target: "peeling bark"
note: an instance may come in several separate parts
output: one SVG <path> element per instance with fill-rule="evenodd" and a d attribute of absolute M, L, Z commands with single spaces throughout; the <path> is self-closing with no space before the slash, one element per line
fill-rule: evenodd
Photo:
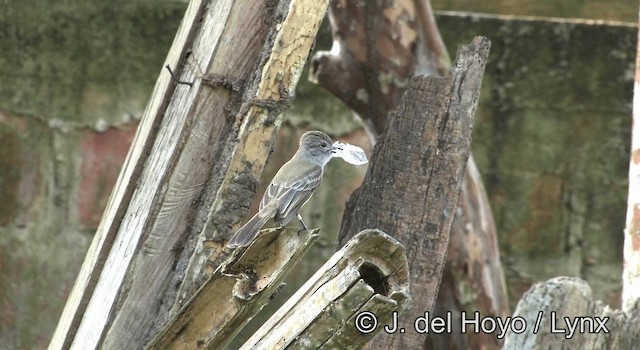
<path fill-rule="evenodd" d="M 331 52 L 320 52 L 314 56 L 310 73 L 313 79 L 343 101 L 367 122 L 371 126 L 370 130 L 378 136 L 384 129 L 388 112 L 396 106 L 411 76 L 415 74 L 430 75 L 445 75 L 448 69 L 448 54 L 436 27 L 434 18 L 429 3 L 417 0 L 388 0 L 376 1 L 356 0 L 352 1 L 343 0 L 331 2 L 329 17 L 331 22 L 333 38 L 333 44 Z"/>

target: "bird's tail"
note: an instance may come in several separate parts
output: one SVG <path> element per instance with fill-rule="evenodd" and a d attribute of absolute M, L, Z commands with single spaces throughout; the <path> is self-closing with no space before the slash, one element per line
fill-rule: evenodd
<path fill-rule="evenodd" d="M 264 209 L 255 214 L 251 219 L 236 232 L 226 244 L 226 246 L 230 248 L 243 247 L 249 245 L 253 241 L 259 230 L 274 216 L 269 213 L 268 207 Z"/>

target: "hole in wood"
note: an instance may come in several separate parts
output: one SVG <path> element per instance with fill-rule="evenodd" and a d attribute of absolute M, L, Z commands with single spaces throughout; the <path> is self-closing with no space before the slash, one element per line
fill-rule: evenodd
<path fill-rule="evenodd" d="M 361 277 L 367 284 L 373 288 L 376 293 L 386 296 L 388 296 L 388 292 L 389 288 L 386 278 L 380 269 L 376 266 L 368 262 L 364 262 L 359 268 L 359 272 Z"/>

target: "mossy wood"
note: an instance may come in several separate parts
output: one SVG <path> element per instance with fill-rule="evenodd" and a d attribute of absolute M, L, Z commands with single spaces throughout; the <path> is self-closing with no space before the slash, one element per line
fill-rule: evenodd
<path fill-rule="evenodd" d="M 281 121 L 281 112 L 290 105 L 295 88 L 327 6 L 327 1 L 305 0 L 257 1 L 215 1 L 191 0 L 149 101 L 132 146 L 49 347 L 53 349 L 73 348 L 130 349 L 143 347 L 166 323 L 208 278 L 229 252 L 223 248 L 224 240 L 244 218 Z M 172 79 L 165 65 L 172 68 L 181 84 Z"/>
<path fill-rule="evenodd" d="M 378 230 L 369 229 L 359 233 L 329 259 L 269 320 L 265 322 L 240 349 L 359 349 L 383 329 L 382 325 L 391 318 L 393 312 L 398 312 L 405 309 L 410 300 L 408 266 L 405 248 L 393 238 Z M 358 314 L 367 311 L 375 314 L 378 319 L 378 327 L 370 333 L 362 333 L 356 329 L 355 320 Z"/>

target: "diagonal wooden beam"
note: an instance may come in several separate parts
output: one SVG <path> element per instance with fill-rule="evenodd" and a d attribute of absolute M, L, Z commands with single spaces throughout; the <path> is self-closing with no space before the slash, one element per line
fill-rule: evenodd
<path fill-rule="evenodd" d="M 142 348 L 169 319 L 173 308 L 175 313 L 183 301 L 188 300 L 229 252 L 223 248 L 224 240 L 244 218 L 282 118 L 282 111 L 289 106 L 301 72 L 327 7 L 327 0 L 234 1 L 226 0 L 210 2 L 192 0 L 160 74 L 125 164 L 49 348 L 102 348 L 107 349 Z M 173 79 L 165 66 L 169 65 L 176 75 Z"/>

